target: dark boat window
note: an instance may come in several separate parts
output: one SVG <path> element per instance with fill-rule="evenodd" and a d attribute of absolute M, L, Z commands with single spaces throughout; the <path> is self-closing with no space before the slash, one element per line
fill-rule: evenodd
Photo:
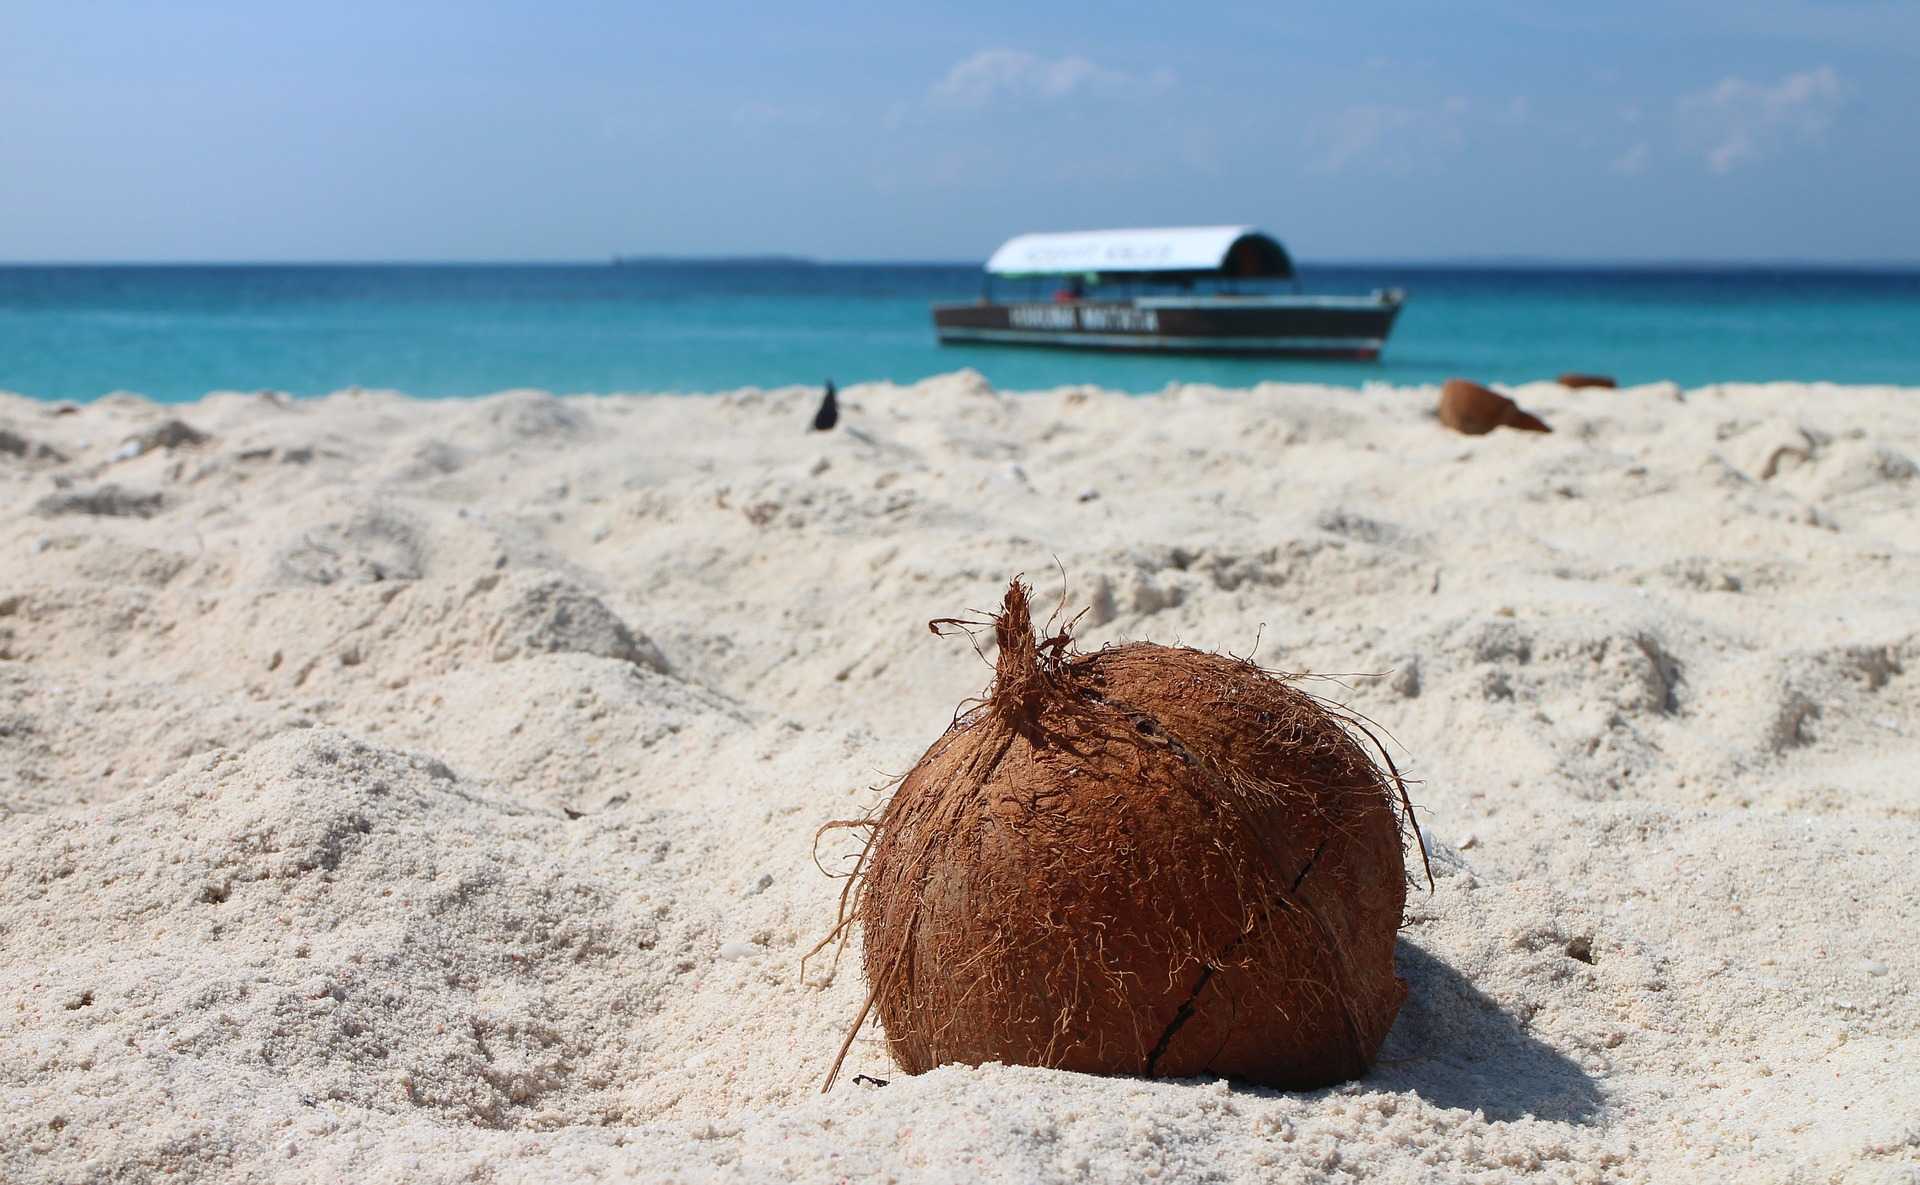
<path fill-rule="evenodd" d="M 1153 271 L 1014 273 L 989 274 L 983 298 L 1025 302 L 1059 300 L 1122 301 L 1148 297 L 1223 296 L 1260 297 L 1300 291 L 1300 284 L 1289 254 L 1278 241 L 1262 232 L 1243 233 L 1229 244 L 1218 265 L 1179 271 Z"/>
<path fill-rule="evenodd" d="M 1298 291 L 1298 281 L 1289 272 L 1281 275 L 1257 272 L 1245 274 L 1223 269 L 1219 272 L 1116 272 L 1036 275 L 986 275 L 983 286 L 982 298 L 996 302 L 1051 302 L 1064 293 L 1071 293 L 1073 298 L 1094 301 L 1130 300 L 1143 297 L 1266 296 Z"/>

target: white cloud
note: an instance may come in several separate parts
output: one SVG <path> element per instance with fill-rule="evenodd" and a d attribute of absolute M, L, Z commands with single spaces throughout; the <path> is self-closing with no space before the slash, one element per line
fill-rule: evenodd
<path fill-rule="evenodd" d="M 1137 88 L 1150 92 L 1166 90 L 1173 83 L 1173 74 L 1163 69 L 1143 79 L 1099 65 L 1078 54 L 1049 59 L 1027 51 L 1001 48 L 982 50 L 958 62 L 930 90 L 930 98 L 939 105 L 976 109 L 1004 101 L 1056 100 L 1079 93 Z"/>
<path fill-rule="evenodd" d="M 1820 142 L 1845 102 L 1846 86 L 1830 66 L 1791 73 L 1772 86 L 1728 76 L 1710 88 L 1679 97 L 1675 107 L 1683 134 L 1695 146 L 1709 170 L 1723 175 L 1742 165 L 1767 158 L 1793 145 Z"/>
<path fill-rule="evenodd" d="M 1339 172 L 1356 163 L 1372 160 L 1393 168 L 1404 168 L 1404 160 L 1396 145 L 1406 132 L 1430 116 L 1413 108 L 1374 104 L 1366 104 L 1345 108 L 1312 132 L 1310 139 L 1319 152 L 1312 166 L 1319 171 Z"/>
<path fill-rule="evenodd" d="M 1454 94 L 1425 107 L 1365 103 L 1348 107 L 1319 122 L 1306 136 L 1313 153 L 1308 167 L 1321 172 L 1339 172 L 1356 166 L 1402 175 L 1465 148 L 1471 130 L 1495 127 L 1518 128 L 1532 120 L 1532 105 L 1526 96 L 1516 96 L 1504 102 L 1490 104 Z"/>
<path fill-rule="evenodd" d="M 1638 141 L 1613 160 L 1608 167 L 1615 173 L 1631 176 L 1644 173 L 1648 168 L 1650 156 L 1650 147 L 1646 141 Z"/>

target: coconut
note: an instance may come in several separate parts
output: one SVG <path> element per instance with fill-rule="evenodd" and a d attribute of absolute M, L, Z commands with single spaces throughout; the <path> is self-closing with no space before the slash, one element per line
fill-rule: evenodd
<path fill-rule="evenodd" d="M 1544 421 L 1522 409 L 1510 398 L 1467 380 L 1455 378 L 1445 381 L 1436 414 L 1443 425 L 1467 435 L 1483 435 L 1503 426 L 1519 430 L 1545 433 L 1553 431 Z"/>
<path fill-rule="evenodd" d="M 1393 964 L 1407 881 L 1402 855 L 1404 785 L 1370 757 L 1364 725 L 1249 660 L 1140 642 L 1076 654 L 1067 629 L 1037 639 L 1031 625 L 1027 586 L 1016 579 L 992 621 L 934 621 L 933 630 L 992 626 L 999 650 L 988 696 L 958 717 L 867 820 L 867 843 L 842 898 L 840 935 L 858 923 L 870 993 L 853 1030 L 877 1012 L 892 1057 L 909 1074 L 946 1064 L 1008 1063 L 1147 1077 L 1224 1076 L 1281 1087 L 1308 1088 L 1356 1077 L 1369 1067 L 1407 991 Z"/>

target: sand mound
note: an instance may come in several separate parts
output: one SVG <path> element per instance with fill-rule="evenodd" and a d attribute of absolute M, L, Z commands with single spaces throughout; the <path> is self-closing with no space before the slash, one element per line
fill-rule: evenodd
<path fill-rule="evenodd" d="M 8 428 L 0 428 L 0 456 L 21 461 L 50 462 L 58 463 L 66 459 L 63 454 L 47 445 Z"/>
<path fill-rule="evenodd" d="M 621 1113 L 622 1066 L 640 1054 L 642 1018 L 661 1003 L 673 975 L 665 959 L 647 957 L 662 939 L 656 903 L 670 897 L 672 870 L 666 863 L 630 862 L 616 883 L 550 862 L 543 834 L 567 827 L 567 819 L 473 796 L 435 759 L 371 747 L 338 733 L 315 729 L 285 735 L 249 751 L 200 757 L 175 777 L 88 817 L 51 818 L 13 828 L 0 849 L 0 875 L 10 888 L 3 924 L 11 942 L 32 934 L 37 958 L 0 972 L 0 999 L 41 1037 L 36 1065 L 14 1063 L 12 1087 L 69 1099 L 63 1139 L 111 1154 L 118 1136 L 89 1122 L 104 1083 L 88 1067 L 146 1064 L 186 1098 L 213 1107 L 223 1089 L 270 1090 L 400 1115 L 426 1111 L 445 1122 L 497 1127 L 590 1123 Z"/>
<path fill-rule="evenodd" d="M 589 431 L 589 416 L 577 402 L 564 401 L 544 391 L 515 391 L 492 396 L 461 407 L 469 422 L 484 428 L 488 435 L 506 445 L 560 443 Z"/>
<path fill-rule="evenodd" d="M 341 522 L 322 524 L 302 530 L 298 538 L 281 553 L 278 563 L 289 582 L 322 585 L 419 579 L 425 568 L 426 546 L 419 523 L 403 511 L 389 506 L 371 506 Z"/>
<path fill-rule="evenodd" d="M 586 810 L 652 797 L 675 777 L 690 778 L 750 718 L 735 705 L 643 666 L 616 665 L 573 654 L 555 654 L 494 669 L 465 668 L 411 685 L 401 700 L 411 706 L 390 734 L 444 752 L 459 751 L 462 774 L 490 779 L 526 802 L 552 802 Z"/>
<path fill-rule="evenodd" d="M 402 583 L 371 582 L 317 593 L 296 589 L 234 609 L 234 634 L 247 638 L 247 650 L 267 656 L 268 667 L 304 686 L 311 679 L 365 681 L 395 685 L 472 663 L 498 663 L 538 654 L 579 653 L 665 671 L 669 663 L 646 634 L 635 630 L 602 600 L 560 573 L 537 570 L 490 572 L 470 580 L 415 579 Z M 307 625 L 301 635 L 288 636 L 284 628 L 291 617 Z"/>

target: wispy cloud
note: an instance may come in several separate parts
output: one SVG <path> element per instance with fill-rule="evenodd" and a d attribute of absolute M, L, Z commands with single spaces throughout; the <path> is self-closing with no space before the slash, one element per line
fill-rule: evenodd
<path fill-rule="evenodd" d="M 1790 74 L 1770 85 L 1731 76 L 1706 89 L 1679 97 L 1675 109 L 1683 135 L 1700 153 L 1703 161 L 1712 172 L 1722 174 L 1768 157 L 1796 144 L 1816 143 L 1823 139 L 1846 99 L 1846 86 L 1832 67 L 1822 66 Z"/>
<path fill-rule="evenodd" d="M 1635 143 L 1610 162 L 1609 168 L 1612 172 L 1629 176 L 1635 176 L 1646 172 L 1650 162 L 1650 145 L 1643 140 Z"/>
<path fill-rule="evenodd" d="M 1075 53 L 1053 59 L 1022 50 L 999 48 L 982 50 L 958 62 L 930 88 L 929 97 L 936 105 L 955 108 L 982 108 L 999 103 L 1062 99 L 1077 94 L 1138 89 L 1159 91 L 1169 88 L 1175 79 L 1170 71 L 1160 70 L 1144 77 L 1105 67 Z"/>
<path fill-rule="evenodd" d="M 1519 95 L 1503 101 L 1479 100 L 1453 95 L 1430 105 L 1363 104 L 1347 107 L 1322 120 L 1308 133 L 1309 167 L 1322 173 L 1359 169 L 1405 174 L 1461 151 L 1475 132 L 1520 128 L 1532 122 L 1534 115 L 1531 100 Z"/>
<path fill-rule="evenodd" d="M 1316 151 L 1313 167 L 1322 172 L 1339 172 L 1360 161 L 1383 159 L 1382 150 L 1422 121 L 1423 113 L 1412 108 L 1378 104 L 1363 104 L 1344 109 L 1315 129 L 1308 137 Z M 1399 154 L 1390 152 L 1388 165 L 1401 164 Z"/>

